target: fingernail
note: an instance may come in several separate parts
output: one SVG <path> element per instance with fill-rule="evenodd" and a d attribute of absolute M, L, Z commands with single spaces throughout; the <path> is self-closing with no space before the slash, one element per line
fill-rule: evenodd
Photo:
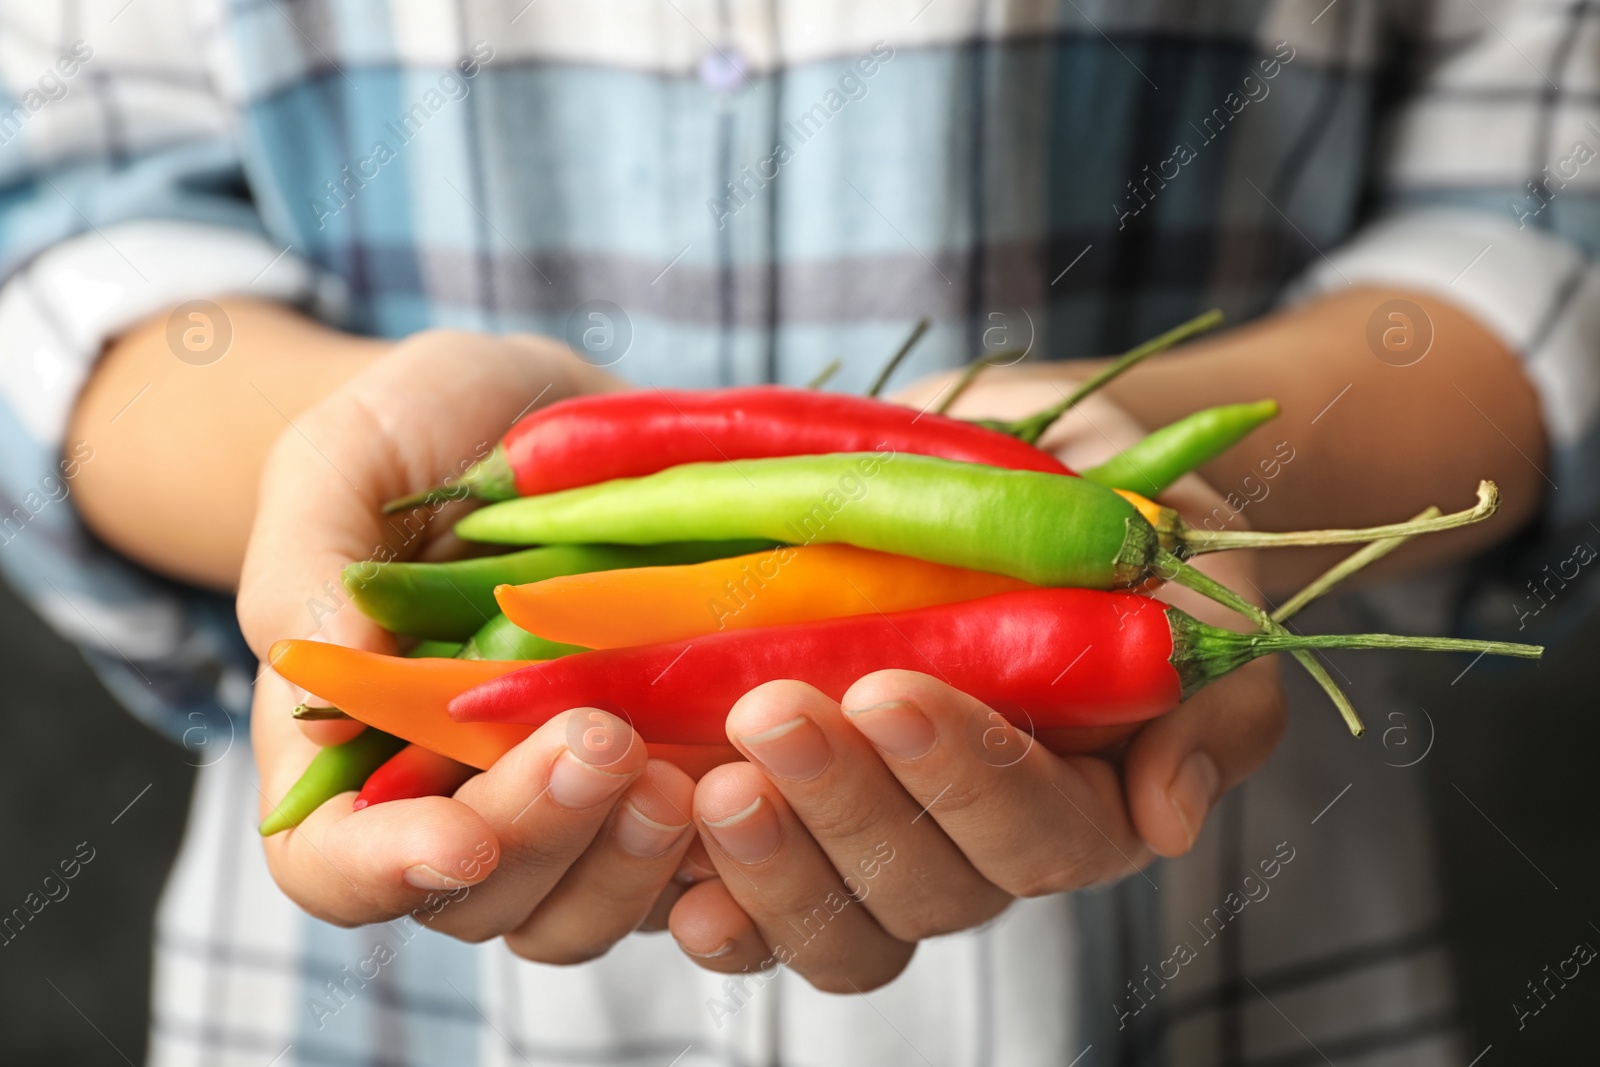
<path fill-rule="evenodd" d="M 548 791 L 558 805 L 573 810 L 583 810 L 597 805 L 613 796 L 627 784 L 632 776 L 604 771 L 577 758 L 570 750 L 562 753 L 555 761 L 549 774 Z"/>
<path fill-rule="evenodd" d="M 771 729 L 738 738 L 761 764 L 778 777 L 795 782 L 805 781 L 820 775 L 831 761 L 831 750 L 821 730 L 806 717 L 801 716 Z"/>
<path fill-rule="evenodd" d="M 406 869 L 403 873 L 404 881 L 415 888 L 433 891 L 444 891 L 454 889 L 467 884 L 459 879 L 449 877 L 426 865 L 416 865 Z"/>
<path fill-rule="evenodd" d="M 686 852 L 674 876 L 675 880 L 684 885 L 692 885 L 702 881 L 718 877 L 718 873 L 711 859 L 703 837 L 697 836 Z"/>
<path fill-rule="evenodd" d="M 1198 832 L 1215 801 L 1221 777 L 1213 760 L 1205 751 L 1196 751 L 1184 760 L 1169 787 L 1168 798 L 1182 822 L 1189 847 L 1194 844 Z"/>
<path fill-rule="evenodd" d="M 709 952 L 696 952 L 679 943 L 679 947 L 687 954 L 693 957 L 701 959 L 712 959 L 728 955 L 735 949 L 735 942 L 730 939 L 714 950 Z"/>
<path fill-rule="evenodd" d="M 910 702 L 899 700 L 846 711 L 847 717 L 867 738 L 875 747 L 894 757 L 907 760 L 919 758 L 931 750 L 937 739 L 937 734 L 930 720 Z"/>
<path fill-rule="evenodd" d="M 712 837 L 724 852 L 736 861 L 745 864 L 756 864 L 772 856 L 779 848 L 781 833 L 773 807 L 758 796 L 749 806 L 724 819 L 715 821 L 704 820 Z"/>
<path fill-rule="evenodd" d="M 618 815 L 614 830 L 617 843 L 624 851 L 641 858 L 654 858 L 664 854 L 680 841 L 689 824 L 670 825 L 661 823 L 647 817 L 630 802 L 623 806 L 623 811 Z"/>

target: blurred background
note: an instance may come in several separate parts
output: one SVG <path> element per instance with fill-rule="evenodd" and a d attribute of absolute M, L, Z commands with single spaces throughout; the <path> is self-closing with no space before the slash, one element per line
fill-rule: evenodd
<path fill-rule="evenodd" d="M 0 946 L 0 1063 L 10 1067 L 140 1063 L 143 1057 L 148 997 L 149 944 L 154 906 L 177 846 L 189 799 L 192 757 L 136 723 L 102 690 L 74 649 L 43 630 L 37 619 L 0 586 L 0 674 L 8 683 L 7 740 L 0 752 L 0 914 L 9 913 L 85 841 L 95 851 L 62 900 L 48 904 L 14 939 Z M 1593 752 L 1600 751 L 1600 724 L 1589 657 L 1600 644 L 1599 619 L 1567 640 L 1538 667 L 1475 667 L 1473 686 L 1452 687 L 1465 662 L 1451 657 L 1413 656 L 1409 695 L 1432 714 L 1437 730 L 1433 751 L 1411 772 L 1426 775 L 1443 861 L 1444 887 L 1473 1055 L 1488 1047 L 1478 1066 L 1595 1062 L 1592 1018 L 1600 1007 L 1600 975 L 1584 970 L 1520 1030 L 1512 1002 L 1531 1004 L 1526 985 L 1569 957 L 1581 939 L 1600 949 L 1600 832 L 1589 815 L 1595 811 Z"/>

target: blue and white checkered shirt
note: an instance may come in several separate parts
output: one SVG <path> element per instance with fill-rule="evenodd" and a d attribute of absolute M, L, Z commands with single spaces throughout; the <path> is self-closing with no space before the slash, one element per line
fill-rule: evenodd
<path fill-rule="evenodd" d="M 1223 810 L 1195 854 L 1114 889 L 1018 904 L 998 925 L 925 944 L 906 975 L 870 998 L 828 998 L 788 976 L 732 990 L 686 963 L 666 938 L 632 938 L 600 962 L 560 971 L 424 933 L 336 930 L 303 917 L 271 886 L 249 825 L 256 804 L 243 730 L 252 668 L 225 601 L 131 566 L 89 537 L 73 515 L 70 475 L 94 457 L 65 436 L 68 413 L 107 336 L 183 300 L 242 293 L 295 302 L 348 329 L 391 337 L 434 326 L 579 336 L 593 307 L 608 307 L 619 372 L 644 383 L 804 382 L 836 355 L 848 360 L 835 388 L 858 389 L 919 315 L 935 323 L 907 374 L 958 364 L 995 340 L 1057 357 L 1116 350 L 1215 304 L 1244 321 L 1287 299 L 1353 283 L 1391 284 L 1436 293 L 1474 314 L 1525 360 L 1554 450 L 1542 543 L 1600 539 L 1600 277 L 1590 259 L 1600 242 L 1600 11 L 1562 0 L 1221 0 L 1196 6 L 1110 0 L 130 0 L 18 0 L 0 22 L 0 570 L 137 714 L 205 763 L 185 850 L 161 910 L 152 1064 L 596 1063 L 1011 1064 L 1120 1063 L 1321 1062 L 1265 1005 L 1238 994 L 1246 976 L 1338 1063 L 1461 1063 L 1425 859 L 1424 830 L 1406 787 L 1378 784 L 1335 811 L 1371 803 L 1392 840 L 1351 847 L 1270 813 L 1316 807 L 1371 763 L 1309 754 L 1307 726 Z M 1258 906 L 1135 1018 L 1123 987 L 1231 888 L 1229 863 L 1266 859 L 1285 837 L 1298 852 L 1275 892 L 1301 902 Z M 1514 631 L 1522 590 L 1489 584 L 1463 619 Z M 1292 914 L 1343 915 L 1339 936 L 1307 948 Z M 386 937 L 396 961 L 351 978 Z M 1550 609 L 1580 614 L 1590 605 L 1576 595 Z M 1376 1007 L 1352 1009 L 1358 985 Z"/>

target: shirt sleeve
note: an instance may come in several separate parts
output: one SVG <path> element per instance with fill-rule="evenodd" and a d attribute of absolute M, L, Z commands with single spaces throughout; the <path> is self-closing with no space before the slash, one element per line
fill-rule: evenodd
<path fill-rule="evenodd" d="M 333 315 L 340 295 L 290 250 L 271 243 L 249 197 L 224 110 L 201 65 L 202 39 L 188 22 L 190 5 L 166 0 L 142 0 L 139 17 L 107 21 L 92 43 L 62 34 L 72 4 L 38 2 L 12 12 L 0 28 L 0 571 L 47 623 L 78 646 L 109 689 L 137 716 L 186 746 L 198 765 L 213 761 L 244 731 L 254 664 L 237 630 L 230 598 L 200 592 L 140 569 L 99 544 L 79 523 L 71 500 L 73 478 L 95 459 L 90 444 L 65 439 L 73 403 L 108 338 L 142 319 L 187 301 L 238 293 L 295 302 Z M 182 322 L 172 332 L 175 359 L 182 349 Z"/>
<path fill-rule="evenodd" d="M 1600 238 L 1600 9 L 1549 0 L 1441 0 L 1430 4 L 1396 5 L 1407 16 L 1396 28 L 1395 54 L 1413 58 L 1402 91 L 1384 117 L 1373 175 L 1375 218 L 1344 245 L 1327 251 L 1291 290 L 1291 300 L 1360 283 L 1404 287 L 1448 300 L 1472 314 L 1518 356 L 1538 394 L 1552 457 L 1536 474 L 1546 485 L 1544 512 L 1531 530 L 1478 565 L 1455 599 L 1458 615 L 1469 629 L 1515 633 L 1537 628 L 1544 637 L 1572 630 L 1597 606 L 1600 582 L 1570 580 L 1593 562 L 1600 542 L 1600 274 L 1593 260 Z"/>

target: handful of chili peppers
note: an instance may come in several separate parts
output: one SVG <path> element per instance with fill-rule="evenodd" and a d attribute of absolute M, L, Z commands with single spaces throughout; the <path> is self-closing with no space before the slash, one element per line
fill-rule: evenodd
<path fill-rule="evenodd" d="M 860 676 L 890 667 L 932 673 L 1027 729 L 1134 728 L 1244 663 L 1275 651 L 1290 652 L 1316 677 L 1359 737 L 1360 718 L 1310 652 L 1320 648 L 1410 648 L 1539 657 L 1538 646 L 1441 638 L 1290 634 L 1281 623 L 1353 570 L 1414 535 L 1477 522 L 1493 513 L 1497 492 L 1485 481 L 1473 509 L 1367 529 L 1277 533 L 1197 529 L 1150 499 L 1276 415 L 1272 400 L 1206 410 L 1159 430 L 1102 466 L 1075 473 L 1035 444 L 1053 421 L 1111 376 L 1220 322 L 1213 311 L 1130 351 L 1053 407 L 1016 423 L 960 421 L 939 413 L 808 389 L 644 390 L 566 400 L 525 416 L 460 482 L 392 503 L 394 511 L 472 495 L 493 502 L 455 523 L 459 538 L 517 550 L 453 563 L 352 563 L 343 581 L 358 608 L 395 633 L 420 639 L 408 657 L 385 656 L 313 641 L 280 641 L 270 652 L 274 670 L 333 706 L 296 708 L 299 718 L 353 717 L 370 727 L 352 742 L 324 749 L 259 828 L 264 836 L 293 827 L 328 799 L 358 789 L 353 806 L 452 792 L 554 716 L 572 707 L 597 707 L 627 718 L 653 752 L 695 770 L 737 757 L 722 728 L 731 705 L 750 688 L 775 679 L 801 679 L 836 699 Z M 1222 549 L 1361 542 L 1366 546 L 1271 616 L 1188 565 L 1188 557 Z M 1145 593 L 1171 580 L 1246 615 L 1250 633 L 1213 628 Z"/>

